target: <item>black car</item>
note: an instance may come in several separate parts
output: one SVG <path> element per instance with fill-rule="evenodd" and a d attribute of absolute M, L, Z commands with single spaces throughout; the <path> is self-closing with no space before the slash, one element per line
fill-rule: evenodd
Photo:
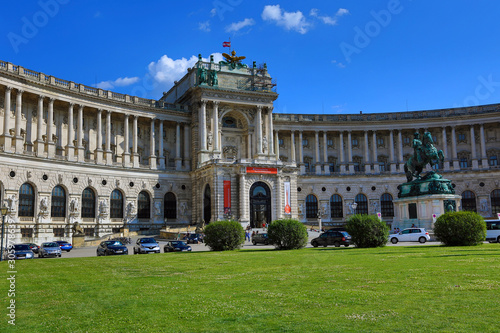
<path fill-rule="evenodd" d="M 34 243 L 24 243 L 24 244 L 29 246 L 33 253 L 37 254 L 40 248 L 41 247 Z"/>
<path fill-rule="evenodd" d="M 184 241 L 169 241 L 164 247 L 164 251 L 165 253 L 170 252 L 175 252 L 192 251 L 192 250 L 191 246 L 187 245 Z"/>
<path fill-rule="evenodd" d="M 201 234 L 195 233 L 189 235 L 186 240 L 187 244 L 194 244 L 203 243 L 203 238 Z"/>
<path fill-rule="evenodd" d="M 319 237 L 315 238 L 311 241 L 311 245 L 314 247 L 322 246 L 326 247 L 329 245 L 334 245 L 335 247 L 339 247 L 343 244 L 346 248 L 350 245 L 351 237 L 347 232 L 343 231 L 327 231 L 329 232 L 322 233 Z"/>
<path fill-rule="evenodd" d="M 255 245 L 259 243 L 267 245 L 271 244 L 268 238 L 268 234 L 266 233 L 257 233 L 252 236 L 252 244 Z"/>
<path fill-rule="evenodd" d="M 107 240 L 109 241 L 104 241 L 100 243 L 100 244 L 97 248 L 97 256 L 100 256 L 105 255 L 103 256 L 112 255 L 128 255 L 128 249 L 122 242 L 114 240 Z"/>

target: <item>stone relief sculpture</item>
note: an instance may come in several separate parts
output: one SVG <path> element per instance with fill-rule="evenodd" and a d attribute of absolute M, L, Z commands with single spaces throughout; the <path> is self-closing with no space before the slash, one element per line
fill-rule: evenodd
<path fill-rule="evenodd" d="M 45 197 L 41 199 L 40 204 L 40 213 L 43 215 L 48 213 L 48 208 L 49 206 L 48 199 L 49 198 Z"/>
<path fill-rule="evenodd" d="M 18 195 L 14 194 L 12 195 L 6 199 L 7 203 L 7 207 L 9 211 L 9 213 L 13 213 L 13 212 L 17 211 L 17 200 L 18 202 L 17 196 Z"/>
<path fill-rule="evenodd" d="M 487 213 L 489 210 L 488 204 L 488 200 L 484 198 L 482 200 L 481 198 L 480 205 L 480 211 L 484 213 Z"/>
<path fill-rule="evenodd" d="M 182 202 L 180 206 L 180 215 L 181 217 L 185 217 L 186 216 L 187 208 L 187 204 L 186 202 Z"/>
<path fill-rule="evenodd" d="M 207 142 L 208 146 L 212 146 L 213 142 L 213 135 L 211 131 L 209 131 L 208 134 L 207 138 Z"/>
<path fill-rule="evenodd" d="M 264 136 L 262 140 L 263 152 L 267 152 L 268 146 L 267 138 L 265 137 Z"/>
<path fill-rule="evenodd" d="M 154 212 L 156 216 L 160 216 L 161 214 L 161 202 L 155 202 L 154 205 Z"/>
<path fill-rule="evenodd" d="M 103 216 L 108 214 L 108 204 L 107 199 L 103 199 L 105 200 L 100 201 L 99 206 L 99 215 Z"/>
<path fill-rule="evenodd" d="M 379 213 L 379 202 L 376 200 L 375 200 L 371 202 L 371 204 L 373 208 L 373 212 L 377 213 L 378 211 Z"/>
<path fill-rule="evenodd" d="M 132 201 L 127 204 L 126 215 L 129 219 L 130 218 L 136 213 L 135 210 L 136 210 L 135 205 L 135 203 L 136 202 Z"/>
<path fill-rule="evenodd" d="M 349 210 L 349 212 L 352 216 L 353 215 L 356 213 L 357 203 L 355 202 L 351 202 L 353 203 L 348 203 L 346 204 Z"/>
<path fill-rule="evenodd" d="M 70 213 L 71 215 L 75 215 L 78 214 L 79 210 L 79 199 L 77 198 L 73 198 L 70 203 Z"/>

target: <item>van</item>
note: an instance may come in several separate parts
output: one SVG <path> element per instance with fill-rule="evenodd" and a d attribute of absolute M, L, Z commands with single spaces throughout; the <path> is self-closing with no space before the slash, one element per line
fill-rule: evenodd
<path fill-rule="evenodd" d="M 496 243 L 494 242 L 500 243 L 500 220 L 486 220 L 487 233 L 486 234 L 486 241 L 488 241 L 491 243 Z"/>

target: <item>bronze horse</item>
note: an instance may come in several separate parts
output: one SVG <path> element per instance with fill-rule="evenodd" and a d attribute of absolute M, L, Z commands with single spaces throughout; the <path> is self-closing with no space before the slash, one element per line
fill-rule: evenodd
<path fill-rule="evenodd" d="M 412 182 L 413 178 L 419 179 L 421 178 L 420 174 L 423 170 L 426 165 L 430 163 L 431 167 L 444 161 L 444 155 L 442 150 L 438 150 L 434 147 L 433 142 L 432 136 L 429 132 L 425 132 L 423 136 L 421 147 L 415 147 L 414 143 L 415 154 L 406 161 L 404 165 L 404 169 L 408 182 Z"/>

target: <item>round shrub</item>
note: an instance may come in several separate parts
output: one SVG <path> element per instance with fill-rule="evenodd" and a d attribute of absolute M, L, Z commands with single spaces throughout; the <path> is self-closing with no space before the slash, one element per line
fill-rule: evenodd
<path fill-rule="evenodd" d="M 283 219 L 274 221 L 268 226 L 268 238 L 270 243 L 274 245 L 276 249 L 280 250 L 284 250 L 297 249 L 303 248 L 307 245 L 308 239 L 308 235 L 306 226 L 302 223 L 297 220 L 291 219 Z"/>
<path fill-rule="evenodd" d="M 239 249 L 245 240 L 245 235 L 244 230 L 240 223 L 236 221 L 229 221 L 225 220 L 223 221 L 218 221 L 209 223 L 204 229 L 205 238 L 204 239 L 206 245 L 213 251 L 225 251 Z"/>
<path fill-rule="evenodd" d="M 365 215 L 357 214 L 352 216 L 347 220 L 346 229 L 351 236 L 351 241 L 356 247 L 363 248 L 382 247 L 386 245 L 389 234 L 389 227 L 375 215 Z"/>
<path fill-rule="evenodd" d="M 459 212 L 449 212 L 442 215 L 436 220 L 434 227 L 434 233 L 437 239 L 447 246 L 470 246 L 482 244 L 482 243 L 486 238 L 486 224 L 482 216 L 474 212 L 466 211 Z"/>

